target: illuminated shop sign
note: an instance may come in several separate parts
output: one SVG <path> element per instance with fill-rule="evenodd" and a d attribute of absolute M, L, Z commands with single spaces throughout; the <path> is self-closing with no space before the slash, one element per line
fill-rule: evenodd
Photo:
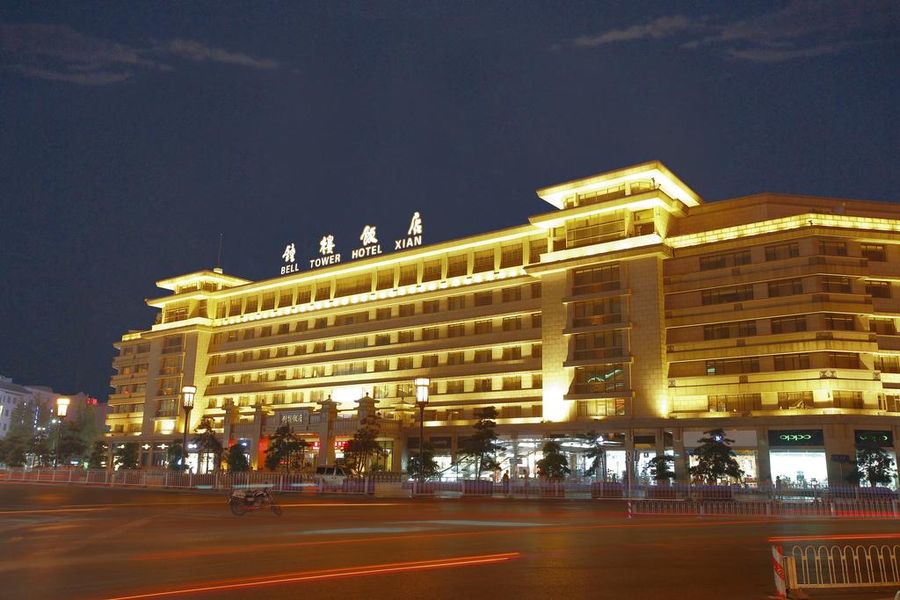
<path fill-rule="evenodd" d="M 330 233 L 322 236 L 318 245 L 318 256 L 308 259 L 310 269 L 318 268 L 342 263 L 342 254 L 337 250 L 337 242 L 334 235 Z M 377 226 L 366 224 L 359 237 L 360 245 L 350 251 L 350 260 L 375 256 L 383 254 L 384 250 L 378 238 Z M 423 224 L 420 212 L 414 212 L 406 229 L 406 235 L 394 240 L 394 250 L 404 250 L 422 245 Z M 280 270 L 281 276 L 300 272 L 300 263 L 297 259 L 297 252 L 295 242 L 289 242 L 285 247 L 281 256 L 283 263 Z"/>
<path fill-rule="evenodd" d="M 820 446 L 824 446 L 823 430 L 770 430 L 768 434 L 770 447 Z"/>
<path fill-rule="evenodd" d="M 874 442 L 883 447 L 888 447 L 893 446 L 893 433 L 890 431 L 882 431 L 856 430 L 855 435 L 855 439 L 856 445 L 862 445 Z"/>
<path fill-rule="evenodd" d="M 278 421 L 279 425 L 283 425 L 287 424 L 292 426 L 305 425 L 309 422 L 309 410 L 291 410 L 289 411 L 281 411 L 278 415 L 279 420 Z"/>

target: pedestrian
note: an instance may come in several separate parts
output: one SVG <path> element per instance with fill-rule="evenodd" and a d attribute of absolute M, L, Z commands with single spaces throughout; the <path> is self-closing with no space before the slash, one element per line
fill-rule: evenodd
<path fill-rule="evenodd" d="M 502 482 L 504 490 L 504 493 L 508 494 L 509 492 L 509 480 L 510 480 L 509 476 L 508 471 L 504 471 L 502 478 Z"/>

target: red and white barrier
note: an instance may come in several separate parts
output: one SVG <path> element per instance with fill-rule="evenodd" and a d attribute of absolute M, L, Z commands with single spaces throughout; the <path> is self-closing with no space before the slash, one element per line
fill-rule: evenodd
<path fill-rule="evenodd" d="M 776 591 L 777 598 L 787 598 L 787 589 L 784 564 L 785 564 L 782 545 L 771 545 L 772 552 L 773 568 Z"/>

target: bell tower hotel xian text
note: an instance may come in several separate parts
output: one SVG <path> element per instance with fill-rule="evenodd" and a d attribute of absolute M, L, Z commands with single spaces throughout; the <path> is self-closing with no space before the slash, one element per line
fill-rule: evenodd
<path fill-rule="evenodd" d="M 147 301 L 160 312 L 152 328 L 128 332 L 118 341 L 108 419 L 110 446 L 138 440 L 145 467 L 165 464 L 167 446 L 180 440 L 184 417 L 179 398 L 183 386 L 196 386 L 189 431 L 207 417 L 225 445 L 243 443 L 254 466 L 261 468 L 268 437 L 283 422 L 310 443 L 308 462 L 332 466 L 363 418 L 377 414 L 386 470 L 401 471 L 420 445 L 414 379 L 429 378 L 424 431 L 441 466 L 449 466 L 484 406 L 497 408 L 497 431 L 506 450 L 503 468 L 512 477 L 534 476 L 542 438 L 596 431 L 610 442 L 606 474 L 615 479 L 637 474 L 656 454 L 674 454 L 677 479 L 686 480 L 691 451 L 707 429 L 724 428 L 749 482 L 843 483 L 841 457 L 853 457 L 864 440 L 875 439 L 896 458 L 900 435 L 900 204 L 769 193 L 707 203 L 661 163 L 650 162 L 537 190 L 550 207 L 523 225 L 450 241 L 428 244 L 428 212 L 385 217 L 385 223 L 360 224 L 360 238 L 342 241 L 325 232 L 318 247 L 301 249 L 287 239 L 278 278 L 253 282 L 213 268 L 156 282 L 167 294 Z M 208 468 L 189 447 L 189 462 L 196 473 Z"/>

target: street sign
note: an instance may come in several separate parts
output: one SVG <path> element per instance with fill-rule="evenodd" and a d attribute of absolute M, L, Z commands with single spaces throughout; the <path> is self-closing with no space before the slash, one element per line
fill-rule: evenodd
<path fill-rule="evenodd" d="M 831 459 L 833 462 L 846 464 L 851 462 L 850 456 L 843 454 L 832 454 Z"/>

